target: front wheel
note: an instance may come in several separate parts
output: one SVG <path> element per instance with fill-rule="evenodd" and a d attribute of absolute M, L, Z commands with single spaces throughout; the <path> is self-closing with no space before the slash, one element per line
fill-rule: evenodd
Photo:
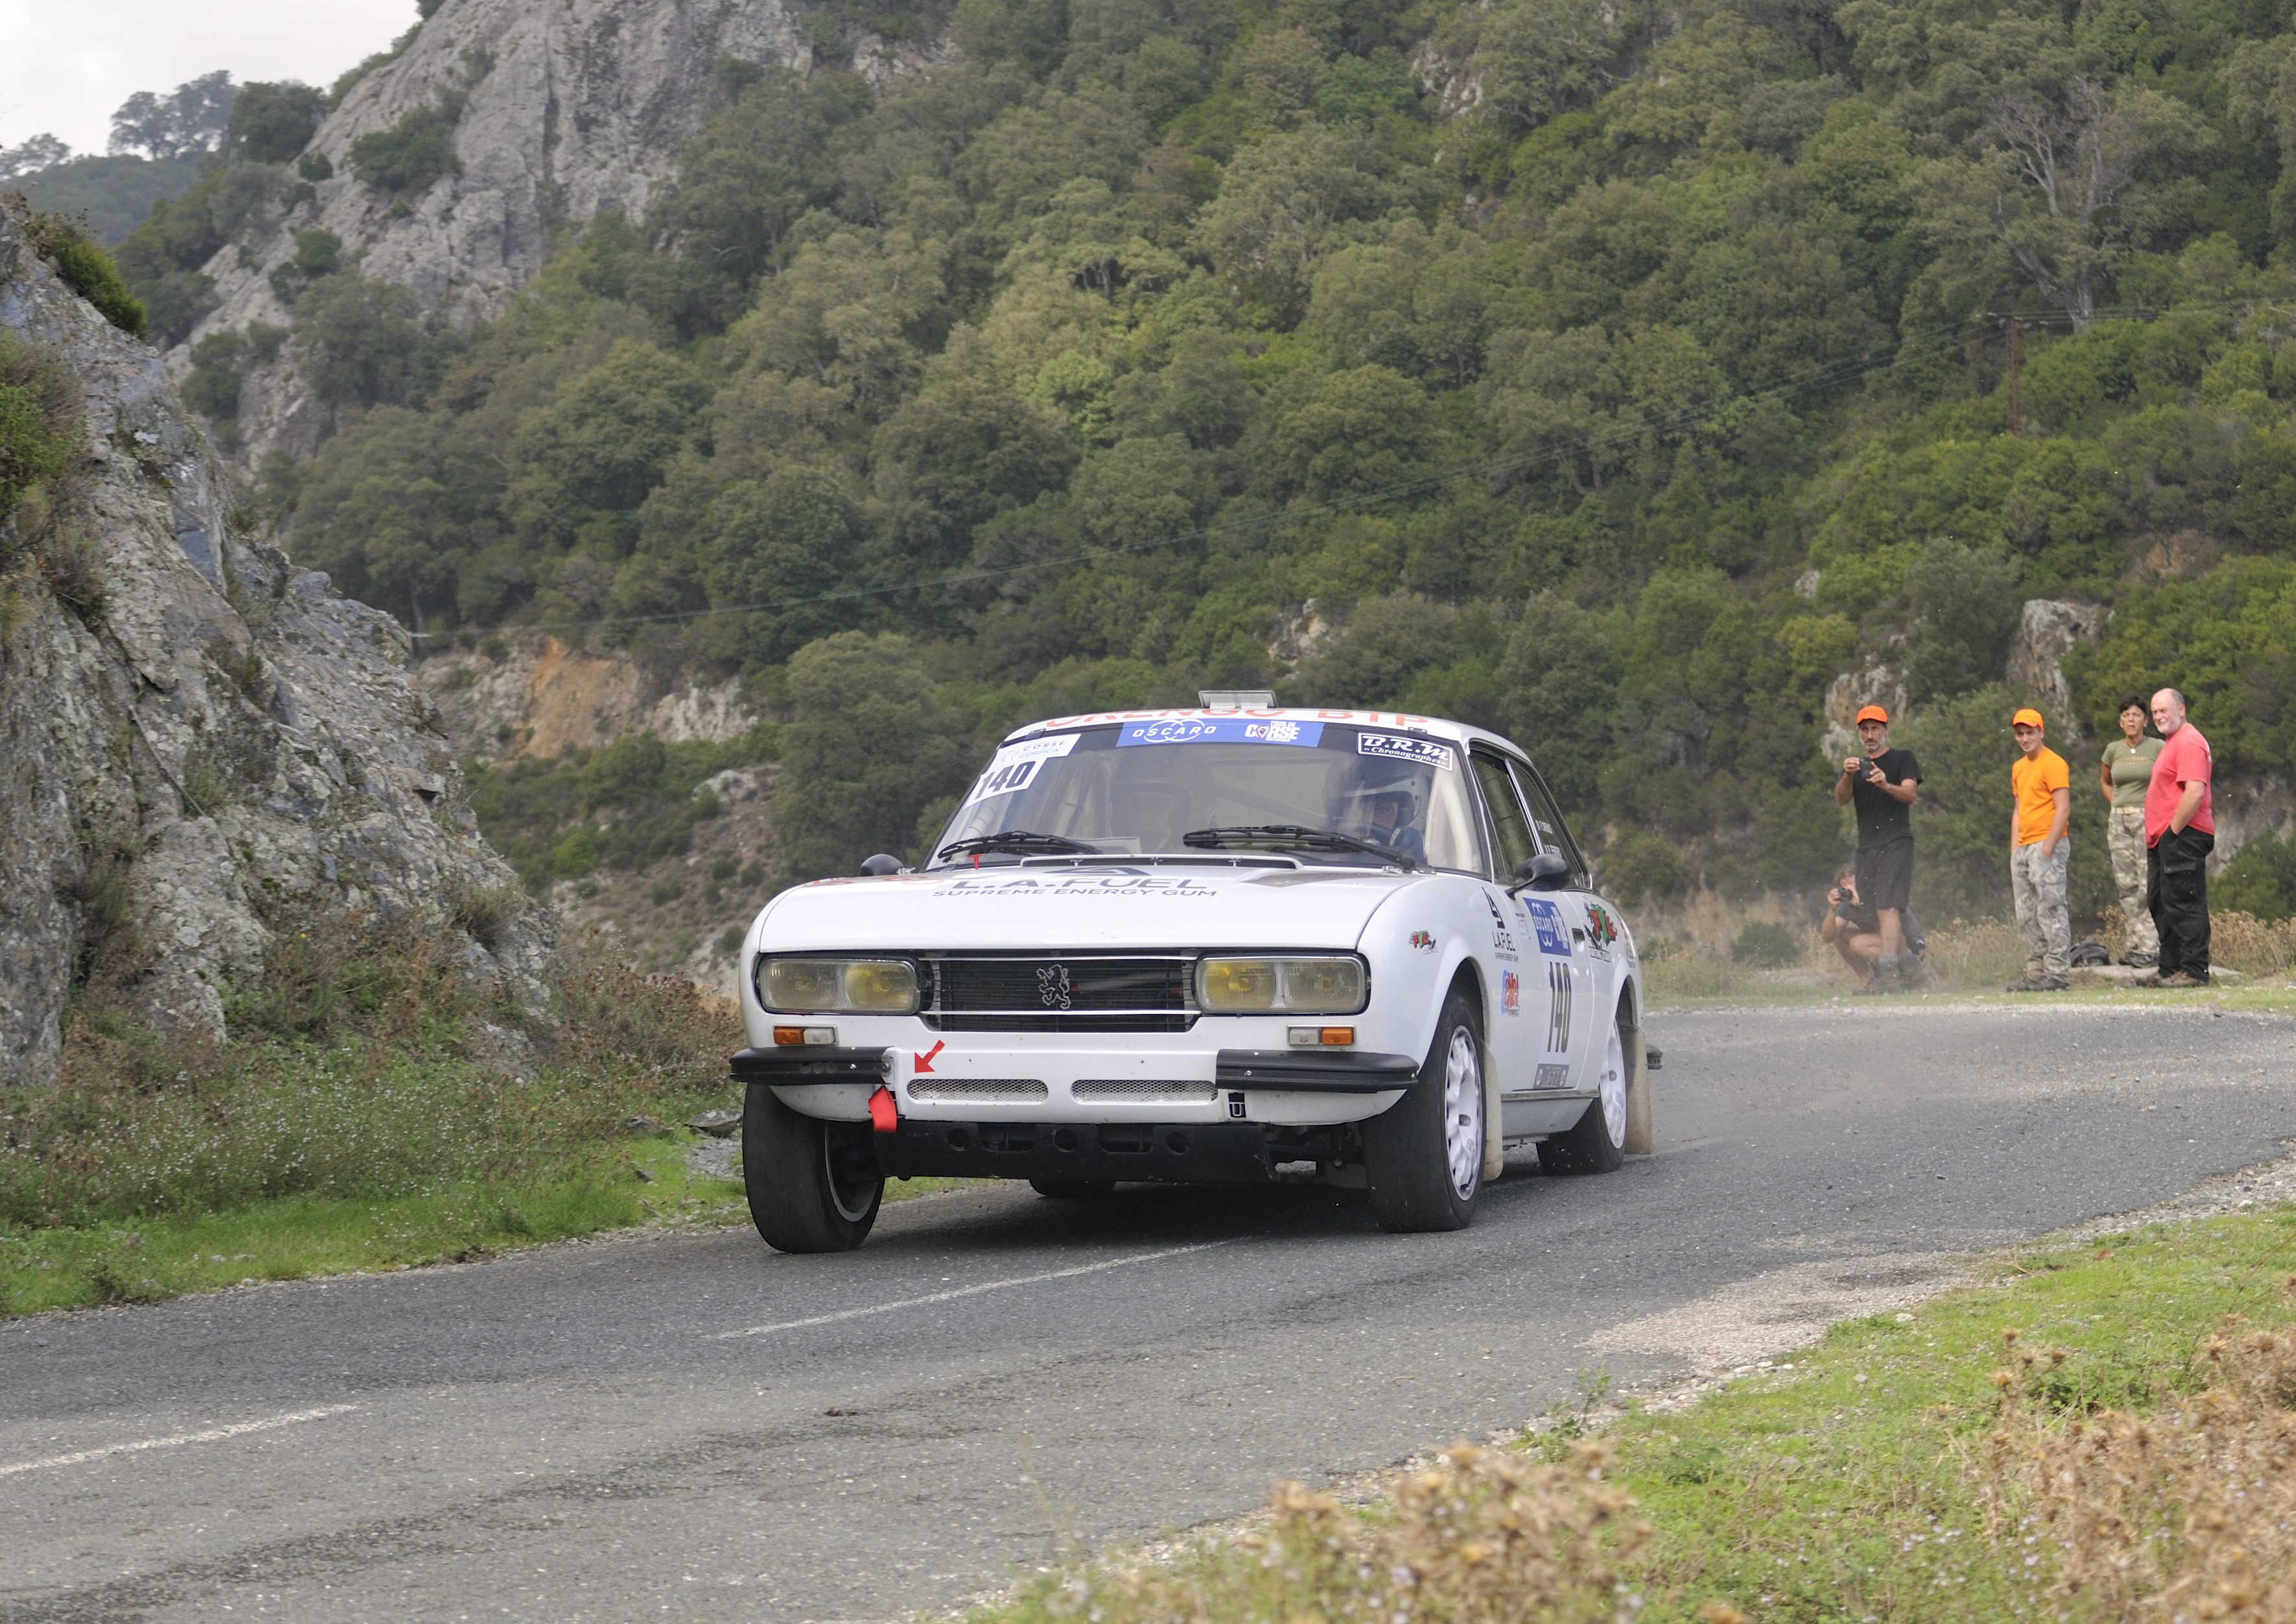
<path fill-rule="evenodd" d="M 1480 1026 L 1476 1005 L 1464 992 L 1455 989 L 1445 1003 L 1431 1048 L 1415 1082 L 1400 1102 L 1364 1126 L 1365 1161 L 1374 1215 L 1383 1228 L 1398 1233 L 1457 1230 L 1472 1222 L 1482 1185 L 1486 1124 Z"/>
<path fill-rule="evenodd" d="M 1626 1010 L 1622 1005 L 1609 1033 L 1597 1081 L 1597 1095 L 1572 1129 L 1543 1141 L 1538 1149 L 1543 1170 L 1559 1174 L 1607 1173 L 1623 1166 L 1629 1129 L 1629 1091 L 1635 1077 L 1628 1060 L 1628 1044 L 1640 1045 L 1641 1031 L 1626 1027 Z"/>
<path fill-rule="evenodd" d="M 750 1210 L 760 1237 L 778 1251 L 795 1253 L 829 1252 L 855 1249 L 867 1237 L 879 1210 L 883 1185 L 867 1123 L 828 1122 L 792 1111 L 761 1083 L 747 1089 L 742 1122 L 743 1177 Z"/>

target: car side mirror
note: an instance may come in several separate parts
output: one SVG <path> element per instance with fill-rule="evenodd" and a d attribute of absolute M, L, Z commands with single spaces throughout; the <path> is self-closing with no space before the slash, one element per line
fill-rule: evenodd
<path fill-rule="evenodd" d="M 1561 854 L 1552 851 L 1541 851 L 1519 865 L 1515 870 L 1514 882 L 1509 888 L 1510 894 L 1526 889 L 1557 889 L 1569 876 L 1569 863 Z"/>
<path fill-rule="evenodd" d="M 880 853 L 865 857 L 861 865 L 861 874 L 867 876 L 879 877 L 891 875 L 903 872 L 904 865 L 898 857 L 890 854 Z"/>

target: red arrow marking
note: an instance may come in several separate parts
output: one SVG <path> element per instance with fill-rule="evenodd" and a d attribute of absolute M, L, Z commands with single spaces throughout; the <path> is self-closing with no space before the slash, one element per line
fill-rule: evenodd
<path fill-rule="evenodd" d="M 931 1050 L 922 1054 L 913 1053 L 914 1070 L 919 1074 L 932 1073 L 932 1062 L 941 1052 L 945 1046 L 945 1041 L 937 1041 Z"/>

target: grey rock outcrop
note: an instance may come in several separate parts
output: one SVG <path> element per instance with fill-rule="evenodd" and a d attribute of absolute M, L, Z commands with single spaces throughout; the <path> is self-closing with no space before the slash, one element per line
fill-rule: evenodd
<path fill-rule="evenodd" d="M 2005 665 L 2006 683 L 2022 697 L 2037 699 L 2047 712 L 2080 735 L 2087 732 L 2073 711 L 2070 688 L 2062 662 L 2077 644 L 2096 644 L 2110 619 L 2110 611 L 2102 606 L 2055 600 L 2032 600 L 2023 603 L 2018 625 L 2011 634 Z"/>
<path fill-rule="evenodd" d="M 291 318 L 271 285 L 272 272 L 295 258 L 297 233 L 324 229 L 340 239 L 344 261 L 361 275 L 409 287 L 423 307 L 461 324 L 492 316 L 539 270 L 556 234 L 611 209 L 638 219 L 710 112 L 726 103 L 718 71 L 727 59 L 810 70 L 816 59 L 814 8 L 788 0 L 447 0 L 401 56 L 357 82 L 308 147 L 335 171 L 258 243 L 225 247 L 205 267 L 219 303 L 169 359 L 180 376 L 199 338 L 261 322 L 284 326 Z M 381 195 L 354 176 L 349 153 L 359 137 L 390 129 L 411 111 L 460 102 L 452 143 L 462 167 L 408 197 Z M 326 419 L 297 373 L 291 347 L 247 377 L 239 424 L 249 467 L 275 447 L 305 455 L 316 445 Z M 937 52 L 854 31 L 842 41 L 857 70 L 877 83 L 929 62 Z"/>
<path fill-rule="evenodd" d="M 38 1084 L 54 1073 L 63 1007 L 95 937 L 134 942 L 122 987 L 160 1027 L 224 1028 L 226 991 L 257 982 L 274 929 L 330 910 L 430 910 L 482 921 L 467 958 L 537 997 L 548 951 L 548 915 L 505 904 L 516 878 L 480 838 L 434 711 L 406 680 L 407 636 L 391 617 L 334 594 L 325 579 L 235 534 L 222 496 L 222 476 L 152 350 L 118 332 L 70 290 L 0 216 L 0 325 L 59 356 L 83 394 L 87 437 L 70 493 L 52 506 L 102 581 L 102 604 L 76 614 L 30 562 L 34 543 L 59 552 L 61 529 L 20 535 L 28 509 L 0 526 L 0 1078 Z"/>
<path fill-rule="evenodd" d="M 1895 725 L 1910 719 L 1911 710 L 1902 671 L 1894 665 L 1873 661 L 1859 670 L 1841 673 L 1830 683 L 1822 707 L 1821 750 L 1837 764 L 1849 755 L 1863 753 L 1854 723 L 1857 711 L 1870 703 L 1883 706 Z"/>
<path fill-rule="evenodd" d="M 430 655 L 415 668 L 414 682 L 434 702 L 443 728 L 460 759 L 487 762 L 510 754 L 550 759 L 567 747 L 595 749 L 632 733 L 651 733 L 666 742 L 727 742 L 747 732 L 762 718 L 743 703 L 738 680 L 663 687 L 639 662 L 622 651 L 577 649 L 551 636 L 529 634 L 505 639 L 491 651 L 453 650 Z"/>

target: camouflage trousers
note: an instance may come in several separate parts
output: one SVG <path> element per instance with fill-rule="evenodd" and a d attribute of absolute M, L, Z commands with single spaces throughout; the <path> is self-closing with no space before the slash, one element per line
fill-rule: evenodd
<path fill-rule="evenodd" d="M 2108 815 L 2108 847 L 2125 933 L 2124 958 L 2148 963 L 2157 960 L 2158 936 L 2147 903 L 2148 868 L 2143 808 L 2112 808 Z"/>
<path fill-rule="evenodd" d="M 2064 982 L 2069 976 L 2070 929 L 2068 891 L 2070 839 L 2059 841 L 2053 853 L 2044 857 L 2040 841 L 2013 848 L 2011 868 L 2016 918 L 2026 955 L 2027 979 Z"/>

